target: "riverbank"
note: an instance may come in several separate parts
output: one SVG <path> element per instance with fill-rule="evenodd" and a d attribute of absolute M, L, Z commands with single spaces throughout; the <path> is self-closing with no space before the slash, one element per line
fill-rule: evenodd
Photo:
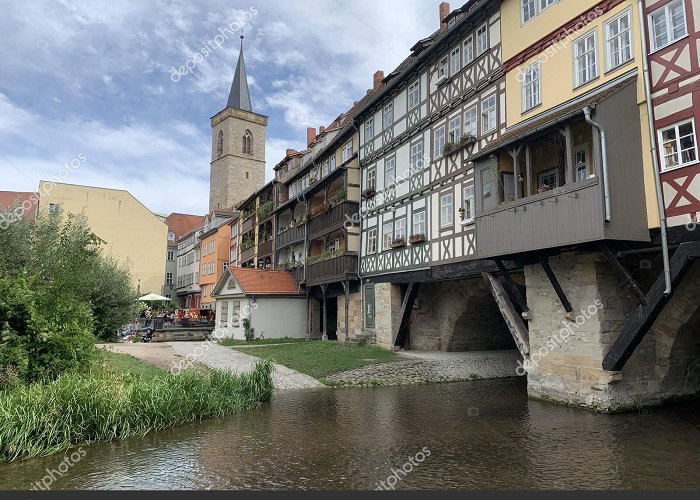
<path fill-rule="evenodd" d="M 251 409 L 271 399 L 273 390 L 271 363 L 262 361 L 244 375 L 223 371 L 205 372 L 191 369 L 176 376 L 154 367 L 141 365 L 140 360 L 120 358 L 121 354 L 101 353 L 93 370 L 89 374 L 68 373 L 51 382 L 19 387 L 10 391 L 0 392 L 0 462 L 52 454 L 74 446 L 135 436 L 212 416 L 221 416 Z M 127 371 L 119 372 L 126 365 Z"/>

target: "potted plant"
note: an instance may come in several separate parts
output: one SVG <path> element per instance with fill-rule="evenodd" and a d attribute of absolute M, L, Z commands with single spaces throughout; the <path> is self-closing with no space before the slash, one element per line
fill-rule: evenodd
<path fill-rule="evenodd" d="M 405 238 L 394 238 L 390 246 L 395 249 L 395 248 L 399 248 L 407 246 L 406 245 L 406 243 Z"/>
<path fill-rule="evenodd" d="M 476 143 L 476 139 L 477 140 L 475 136 L 470 134 L 466 134 L 461 136 L 459 143 L 461 146 L 465 146 L 470 145 Z"/>
<path fill-rule="evenodd" d="M 455 144 L 451 142 L 448 142 L 444 145 L 443 150 L 443 154 L 447 155 L 448 154 L 454 150 L 456 146 Z"/>
<path fill-rule="evenodd" d="M 411 244 L 415 244 L 420 243 L 426 241 L 426 239 L 425 234 L 419 233 L 418 234 L 414 234 L 409 237 L 409 241 Z"/>
<path fill-rule="evenodd" d="M 367 188 L 369 189 L 365 189 L 362 193 L 362 197 L 365 199 L 368 199 L 373 198 L 376 194 L 376 190 L 373 188 Z"/>

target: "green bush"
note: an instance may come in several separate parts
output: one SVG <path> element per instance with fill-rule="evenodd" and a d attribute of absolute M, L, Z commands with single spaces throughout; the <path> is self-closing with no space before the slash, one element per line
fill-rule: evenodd
<path fill-rule="evenodd" d="M 167 373 L 149 378 L 100 372 L 84 375 L 68 372 L 52 382 L 18 387 L 10 391 L 0 392 L 0 461 L 8 461 L 55 453 L 76 445 L 144 435 L 148 432 L 207 417 L 224 415 L 253 408 L 271 399 L 273 390 L 272 363 L 262 360 L 251 373 L 240 374 L 218 371 L 209 374 L 193 370 L 177 375 Z"/>

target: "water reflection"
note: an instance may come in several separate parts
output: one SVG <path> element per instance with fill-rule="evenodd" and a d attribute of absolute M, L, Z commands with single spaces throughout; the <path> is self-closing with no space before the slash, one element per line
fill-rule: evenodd
<path fill-rule="evenodd" d="M 700 484 L 697 472 L 700 426 L 696 403 L 651 412 L 608 416 L 527 400 L 523 379 L 418 386 L 357 389 L 323 389 L 280 394 L 272 403 L 249 413 L 187 425 L 148 436 L 86 447 L 87 456 L 54 482 L 53 489 L 141 488 L 146 489 L 373 489 L 426 446 L 431 455 L 398 481 L 395 489 L 697 488 Z M 0 466 L 0 488 L 27 488 L 62 460 L 62 455 Z"/>

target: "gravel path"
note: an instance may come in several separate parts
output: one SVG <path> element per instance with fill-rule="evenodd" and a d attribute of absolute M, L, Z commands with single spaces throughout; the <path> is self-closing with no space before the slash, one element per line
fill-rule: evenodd
<path fill-rule="evenodd" d="M 246 354 L 229 347 L 225 347 L 213 342 L 169 342 L 168 345 L 185 360 L 190 359 L 216 369 L 228 370 L 237 373 L 251 371 L 260 358 Z M 279 390 L 314 388 L 323 387 L 321 383 L 314 378 L 278 364 L 274 364 L 275 368 L 273 378 L 275 388 Z"/>
<path fill-rule="evenodd" d="M 325 380 L 331 385 L 346 386 L 383 385 L 399 385 L 467 380 L 503 378 L 517 376 L 515 371 L 520 355 L 517 350 L 507 351 L 460 352 L 410 351 L 402 353 L 403 361 L 371 365 L 356 369 L 328 376 Z"/>

